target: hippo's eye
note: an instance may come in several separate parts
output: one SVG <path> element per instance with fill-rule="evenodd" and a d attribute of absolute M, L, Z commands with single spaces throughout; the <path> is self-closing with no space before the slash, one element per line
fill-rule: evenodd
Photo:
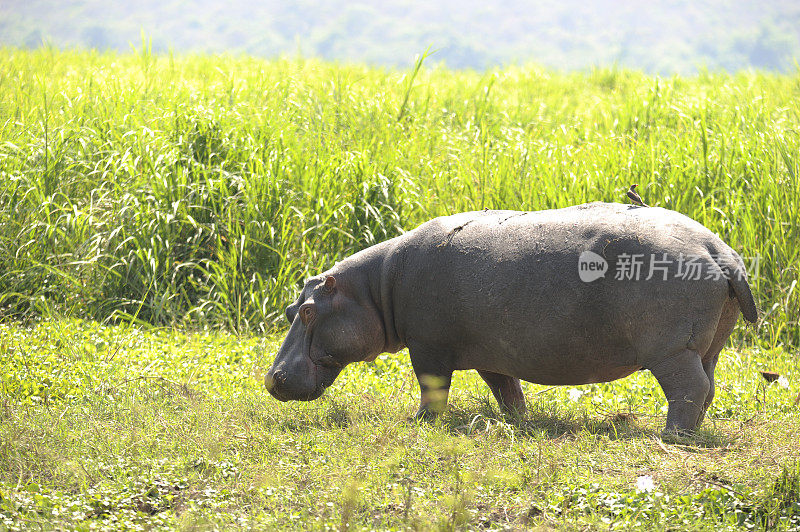
<path fill-rule="evenodd" d="M 315 312 L 313 305 L 308 304 L 302 306 L 299 311 L 302 322 L 306 325 L 314 318 Z"/>

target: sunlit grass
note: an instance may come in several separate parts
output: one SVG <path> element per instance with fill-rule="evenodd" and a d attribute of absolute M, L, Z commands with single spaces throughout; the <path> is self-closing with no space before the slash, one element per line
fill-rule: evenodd
<path fill-rule="evenodd" d="M 264 392 L 260 379 L 281 339 L 158 330 L 63 320 L 27 327 L 0 325 L 0 529 L 109 529 L 144 527 L 293 529 L 452 529 L 545 527 L 668 529 L 740 529 L 749 525 L 800 528 L 799 473 L 800 411 L 794 400 L 800 390 L 800 366 L 789 351 L 724 350 L 717 371 L 718 396 L 699 434 L 676 445 L 657 438 L 665 420 L 665 400 L 654 378 L 646 371 L 613 383 L 575 387 L 524 386 L 531 411 L 521 419 L 504 417 L 476 372 L 456 372 L 449 409 L 436 424 L 412 421 L 419 394 L 406 352 L 349 367 L 321 399 L 308 403 L 280 403 Z M 766 384 L 758 371 L 767 368 L 780 372 L 790 385 Z M 653 492 L 636 490 L 640 476 L 652 479 Z"/>

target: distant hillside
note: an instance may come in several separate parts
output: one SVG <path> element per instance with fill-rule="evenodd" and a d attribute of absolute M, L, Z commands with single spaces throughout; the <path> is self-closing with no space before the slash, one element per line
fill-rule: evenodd
<path fill-rule="evenodd" d="M 795 68 L 795 58 L 800 58 L 800 3 L 796 0 L 654 0 L 645 4 L 631 0 L 547 0 L 536 3 L 522 0 L 479 1 L 475 0 L 389 0 L 377 3 L 354 0 L 215 1 L 209 0 L 163 0 L 115 1 L 93 0 L 4 0 L 0 5 L 0 44 L 30 47 L 40 46 L 44 40 L 59 47 L 74 46 L 129 50 L 132 43 L 139 47 L 142 30 L 150 37 L 156 50 L 248 53 L 263 56 L 299 53 L 333 59 L 388 65 L 405 65 L 429 46 L 438 51 L 432 58 L 454 68 L 484 68 L 497 64 L 532 61 L 556 68 L 572 69 L 612 63 L 659 73 L 690 72 L 701 66 L 716 69 L 736 70 L 749 67 L 786 71 Z"/>

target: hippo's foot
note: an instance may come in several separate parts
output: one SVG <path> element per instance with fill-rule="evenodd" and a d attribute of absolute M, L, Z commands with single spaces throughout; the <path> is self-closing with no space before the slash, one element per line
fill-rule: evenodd
<path fill-rule="evenodd" d="M 479 374 L 488 385 L 499 405 L 503 411 L 513 416 L 523 416 L 526 411 L 526 403 L 519 379 L 505 375 L 482 370 L 478 370 Z"/>
<path fill-rule="evenodd" d="M 689 443 L 695 436 L 695 430 L 667 429 L 661 431 L 660 437 L 662 441 L 666 443 L 681 444 Z"/>
<path fill-rule="evenodd" d="M 703 367 L 699 353 L 687 349 L 668 358 L 653 367 L 649 368 L 660 384 L 668 401 L 668 409 L 666 425 L 664 434 L 670 435 L 691 434 L 702 419 L 710 389 L 709 379 Z"/>
<path fill-rule="evenodd" d="M 416 413 L 412 419 L 419 421 L 430 422 L 434 421 L 439 413 L 429 408 L 428 405 L 421 405 Z"/>

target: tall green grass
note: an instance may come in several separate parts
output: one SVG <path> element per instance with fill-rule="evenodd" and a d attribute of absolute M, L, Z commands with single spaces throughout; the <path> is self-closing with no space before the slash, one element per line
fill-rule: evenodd
<path fill-rule="evenodd" d="M 624 201 L 624 191 L 635 181 L 649 203 L 684 212 L 715 231 L 745 257 L 761 257 L 752 283 L 764 317 L 758 328 L 739 332 L 769 345 L 800 344 L 798 271 L 800 191 L 800 76 L 749 73 L 660 78 L 614 68 L 565 75 L 527 65 L 485 72 L 460 72 L 418 64 L 409 72 L 328 63 L 300 58 L 268 61 L 238 56 L 156 56 L 145 46 L 130 55 L 5 49 L 0 52 L 0 318 L 23 318 L 58 312 L 102 320 L 132 318 L 154 324 L 218 326 L 235 330 L 269 330 L 278 323 L 300 280 L 361 248 L 391 237 L 437 215 L 479 208 L 544 209 L 597 200 Z"/>

